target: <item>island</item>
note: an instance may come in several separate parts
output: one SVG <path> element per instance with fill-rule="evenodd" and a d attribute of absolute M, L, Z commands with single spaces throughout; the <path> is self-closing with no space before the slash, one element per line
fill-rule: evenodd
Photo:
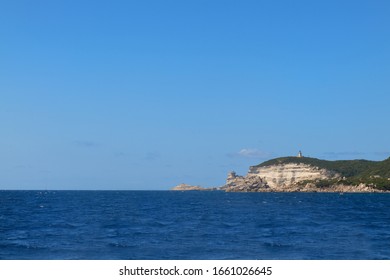
<path fill-rule="evenodd" d="M 238 175 L 233 171 L 229 172 L 227 178 L 225 185 L 215 188 L 204 188 L 197 186 L 191 186 L 183 184 L 173 189 L 178 190 L 217 190 L 229 192 L 337 192 L 341 193 L 348 192 L 390 192 L 390 157 L 384 161 L 356 160 L 340 160 L 332 161 L 308 157 L 304 157 L 300 151 L 298 156 L 281 157 L 266 161 L 255 166 L 251 166 L 247 174 L 243 176 Z"/>
<path fill-rule="evenodd" d="M 206 188 L 202 187 L 197 185 L 196 186 L 192 185 L 190 185 L 182 183 L 172 188 L 171 189 L 171 190 L 176 191 L 212 191 L 220 189 L 215 187 L 211 188 L 212 187 Z"/>

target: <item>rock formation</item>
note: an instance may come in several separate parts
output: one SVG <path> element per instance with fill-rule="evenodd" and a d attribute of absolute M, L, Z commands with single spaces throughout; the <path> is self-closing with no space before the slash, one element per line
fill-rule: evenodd
<path fill-rule="evenodd" d="M 313 158 L 303 157 L 301 152 L 295 157 L 284 157 L 272 159 L 255 166 L 250 167 L 249 172 L 244 176 L 240 176 L 233 172 L 229 173 L 225 185 L 219 188 L 205 188 L 183 184 L 173 188 L 173 190 L 222 190 L 228 192 L 386 192 L 390 192 L 390 158 L 380 162 L 364 160 L 348 160 L 330 161 Z"/>
<path fill-rule="evenodd" d="M 262 167 L 250 167 L 247 177 L 258 177 L 265 181 L 272 189 L 279 190 L 285 189 L 286 187 L 291 186 L 299 182 L 317 180 L 332 179 L 340 177 L 341 175 L 334 172 L 309 165 L 300 163 L 290 163 L 286 164 L 274 165 Z"/>
<path fill-rule="evenodd" d="M 196 190 L 200 191 L 198 190 L 206 190 L 206 188 L 203 188 L 199 186 L 195 186 L 186 184 L 181 184 L 172 188 L 171 189 L 171 190 L 178 191 L 183 191 Z"/>
<path fill-rule="evenodd" d="M 219 189 L 224 190 L 227 192 L 253 192 L 266 191 L 269 187 L 266 183 L 261 177 L 248 174 L 247 176 L 239 176 L 234 172 L 229 172 L 227 180 L 226 185 L 225 185 Z"/>
<path fill-rule="evenodd" d="M 306 164 L 298 163 L 289 163 L 285 164 L 280 164 L 261 167 L 251 167 L 246 176 L 237 176 L 234 172 L 230 172 L 225 185 L 220 189 L 230 192 L 381 192 L 377 189 L 372 186 L 365 184 L 360 184 L 356 186 L 337 183 L 337 181 L 342 179 L 341 175 L 335 172 Z M 326 187 L 319 187 L 314 183 L 321 180 L 335 180 L 336 183 Z"/>

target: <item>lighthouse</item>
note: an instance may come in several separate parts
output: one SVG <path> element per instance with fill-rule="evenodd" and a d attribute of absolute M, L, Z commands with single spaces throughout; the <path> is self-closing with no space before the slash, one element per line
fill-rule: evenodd
<path fill-rule="evenodd" d="M 301 151 L 300 150 L 297 156 L 298 158 L 302 158 L 303 156 Z"/>

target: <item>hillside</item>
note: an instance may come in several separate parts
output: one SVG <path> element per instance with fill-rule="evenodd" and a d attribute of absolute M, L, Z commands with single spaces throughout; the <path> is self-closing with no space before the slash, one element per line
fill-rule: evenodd
<path fill-rule="evenodd" d="M 330 161 L 307 157 L 282 157 L 269 160 L 255 166 L 251 166 L 248 173 L 242 176 L 237 174 L 233 171 L 229 172 L 225 185 L 218 188 L 204 188 L 182 184 L 173 188 L 172 190 L 186 191 L 189 190 L 220 190 L 228 192 L 312 192 L 361 193 L 384 192 L 390 192 L 390 158 L 383 161 L 355 160 L 344 160 Z"/>
<path fill-rule="evenodd" d="M 377 162 L 365 171 L 361 172 L 362 176 L 379 176 L 383 177 L 390 178 L 390 156 L 389 158 L 383 161 Z"/>
<path fill-rule="evenodd" d="M 253 170 L 260 168 L 290 164 L 299 164 L 309 165 L 321 169 L 325 169 L 340 174 L 341 178 L 337 178 L 318 180 L 312 181 L 319 187 L 327 187 L 336 184 L 354 185 L 365 184 L 371 185 L 377 189 L 390 190 L 390 158 L 383 161 L 355 160 L 343 160 L 331 161 L 305 157 L 282 157 L 280 158 L 276 158 L 262 163 L 256 166 L 250 167 Z M 302 183 L 308 183 L 307 180 Z"/>

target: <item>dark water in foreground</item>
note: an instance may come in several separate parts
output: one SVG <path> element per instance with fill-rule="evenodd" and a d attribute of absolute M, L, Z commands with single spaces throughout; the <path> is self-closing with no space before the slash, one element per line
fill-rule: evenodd
<path fill-rule="evenodd" d="M 154 191 L 0 191 L 0 259 L 390 259 L 390 194 L 362 194 L 272 193 L 181 192 Z"/>

